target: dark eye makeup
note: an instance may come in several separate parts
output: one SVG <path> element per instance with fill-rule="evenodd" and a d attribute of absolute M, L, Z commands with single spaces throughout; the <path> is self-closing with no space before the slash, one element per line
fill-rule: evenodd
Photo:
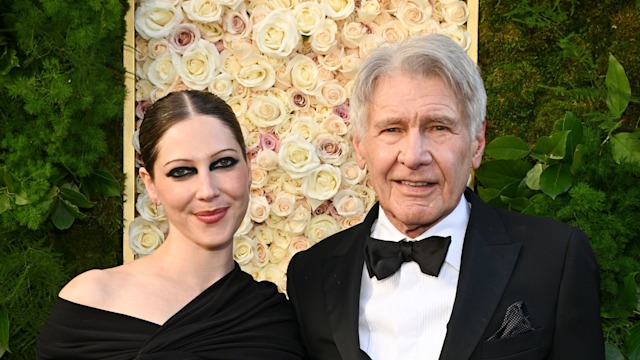
<path fill-rule="evenodd" d="M 171 169 L 165 176 L 176 179 L 180 179 L 188 177 L 199 173 L 195 167 L 181 166 Z M 237 164 L 239 160 L 233 157 L 224 157 L 212 162 L 209 166 L 209 170 L 212 171 L 218 169 L 223 169 L 230 168 Z"/>

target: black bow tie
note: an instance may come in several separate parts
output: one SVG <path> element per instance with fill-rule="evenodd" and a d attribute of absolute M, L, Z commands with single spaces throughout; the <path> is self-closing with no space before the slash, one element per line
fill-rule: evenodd
<path fill-rule="evenodd" d="M 421 240 L 409 242 L 405 240 L 399 242 L 385 241 L 379 240 L 369 237 L 365 244 L 365 261 L 370 277 L 376 276 L 380 280 L 392 275 L 397 271 L 404 262 L 415 261 L 419 266 L 423 273 L 437 277 L 446 255 L 451 241 L 451 237 L 432 236 Z"/>

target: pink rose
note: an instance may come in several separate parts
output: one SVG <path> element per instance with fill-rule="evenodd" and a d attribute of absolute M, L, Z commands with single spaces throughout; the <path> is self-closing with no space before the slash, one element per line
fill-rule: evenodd
<path fill-rule="evenodd" d="M 200 38 L 200 32 L 198 28 L 195 24 L 187 23 L 181 23 L 174 27 L 169 36 L 169 44 L 172 50 L 179 54 L 182 54 L 193 46 Z"/>
<path fill-rule="evenodd" d="M 279 149 L 279 140 L 276 135 L 269 133 L 261 132 L 260 135 L 260 147 L 263 149 L 268 149 L 273 151 L 277 153 Z"/>

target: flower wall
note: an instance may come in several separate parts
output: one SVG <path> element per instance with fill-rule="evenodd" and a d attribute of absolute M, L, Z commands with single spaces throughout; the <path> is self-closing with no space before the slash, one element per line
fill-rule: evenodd
<path fill-rule="evenodd" d="M 234 241 L 234 259 L 256 279 L 274 282 L 282 292 L 286 286 L 286 269 L 291 256 L 336 232 L 361 222 L 376 200 L 366 172 L 356 165 L 349 132 L 349 97 L 355 73 L 368 51 L 386 42 L 396 42 L 414 34 L 433 32 L 446 34 L 467 50 L 472 40 L 466 28 L 469 10 L 466 2 L 454 0 L 320 0 L 314 1 L 292 0 L 142 0 L 135 3 L 136 57 L 136 128 L 152 103 L 170 92 L 186 89 L 204 90 L 217 94 L 231 105 L 242 125 L 253 175 L 249 209 Z M 136 256 L 146 255 L 162 244 L 169 227 L 161 206 L 157 208 L 151 203 L 139 176 L 136 183 L 136 217 L 129 226 L 129 243 Z M 133 141 L 135 151 L 139 151 L 136 130 Z"/>

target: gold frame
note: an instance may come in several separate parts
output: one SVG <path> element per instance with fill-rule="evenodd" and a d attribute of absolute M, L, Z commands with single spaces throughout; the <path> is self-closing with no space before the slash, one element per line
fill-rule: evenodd
<path fill-rule="evenodd" d="M 129 224 L 135 217 L 135 154 L 131 140 L 135 129 L 135 35 L 134 20 L 135 0 L 129 0 L 129 9 L 125 17 L 126 25 L 126 32 L 123 53 L 123 61 L 126 72 L 125 82 L 127 91 L 124 107 L 123 146 L 123 171 L 126 176 L 125 183 L 123 211 L 124 228 L 123 233 L 123 262 L 126 263 L 134 260 L 133 250 L 129 246 Z M 479 14 L 479 0 L 467 0 L 470 15 L 467 24 L 467 30 L 472 36 L 472 43 L 467 53 L 476 63 L 478 58 L 478 36 Z"/>

